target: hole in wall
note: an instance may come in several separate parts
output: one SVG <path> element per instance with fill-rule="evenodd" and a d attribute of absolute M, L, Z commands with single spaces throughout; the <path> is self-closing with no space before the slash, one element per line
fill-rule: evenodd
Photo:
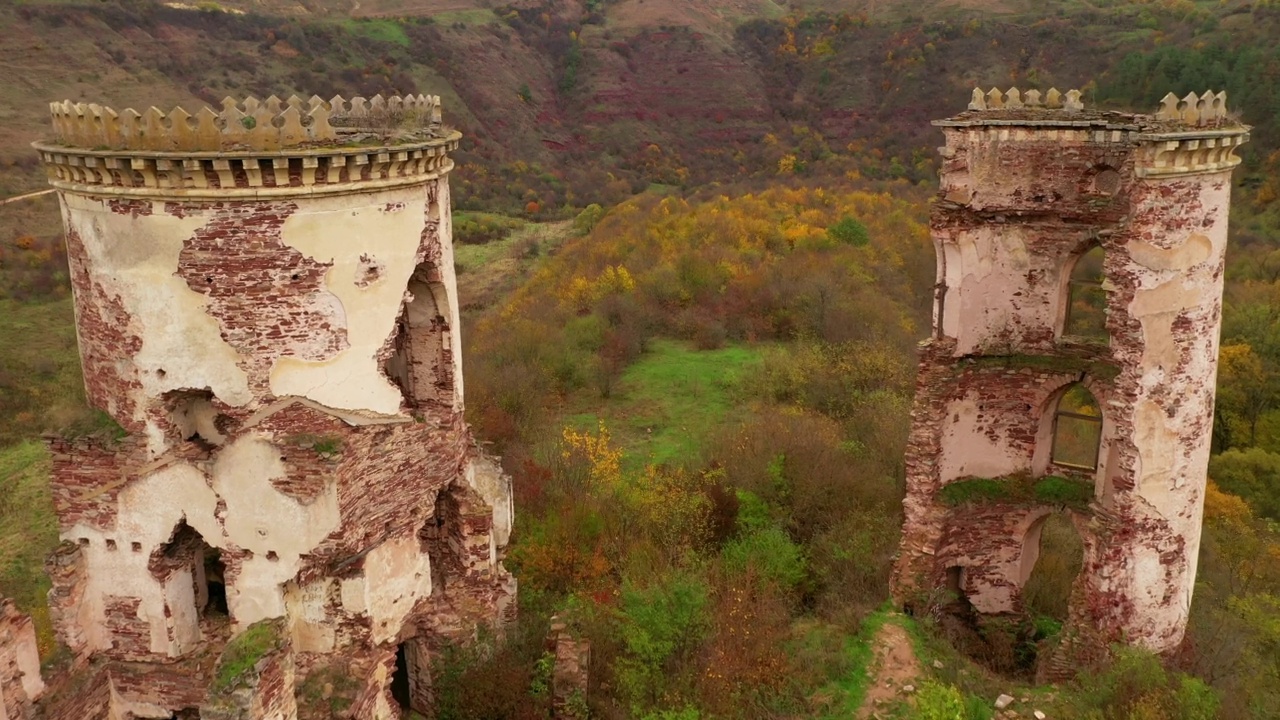
<path fill-rule="evenodd" d="M 1057 402 L 1054 417 L 1052 443 L 1050 459 L 1055 465 L 1082 470 L 1090 471 L 1097 470 L 1103 422 L 1100 404 L 1082 383 L 1074 383 L 1067 388 Z"/>
<path fill-rule="evenodd" d="M 395 662 L 395 668 L 391 683 L 391 692 L 392 696 L 401 709 L 409 710 L 411 705 L 411 689 L 406 645 L 402 643 L 397 646 Z"/>
<path fill-rule="evenodd" d="M 416 269 L 407 287 L 411 299 L 404 307 L 396 325 L 391 354 L 384 364 L 384 372 L 401 390 L 406 407 L 419 407 L 425 404 L 450 402 L 453 388 L 453 370 L 446 350 L 449 340 L 449 328 L 445 315 L 448 305 L 443 285 L 433 278 L 437 275 L 433 265 L 423 264 Z"/>
<path fill-rule="evenodd" d="M 199 532 L 186 523 L 185 519 L 178 523 L 169 540 L 152 553 L 148 566 L 150 573 L 159 580 L 166 581 L 179 571 L 188 572 L 194 587 L 193 600 L 197 616 L 204 617 L 224 618 L 229 616 L 226 583 L 226 566 L 222 559 L 220 550 L 208 544 Z"/>
<path fill-rule="evenodd" d="M 204 615 L 229 616 L 229 608 L 225 577 L 226 568 L 219 549 L 205 545 L 203 557 L 204 573 L 207 591 L 207 603 L 204 608 Z"/>
<path fill-rule="evenodd" d="M 1062 513 L 1054 513 L 1045 519 L 1038 530 L 1038 536 L 1030 539 L 1037 541 L 1038 552 L 1023 587 L 1022 593 L 1024 610 L 1039 622 L 1054 623 L 1059 627 L 1067 620 L 1070 597 L 1074 583 L 1082 568 L 1084 551 L 1083 544 L 1069 517 Z"/>
<path fill-rule="evenodd" d="M 117 548 L 117 542 L 113 539 L 106 539 L 106 549 L 109 551 L 115 551 Z"/>
<path fill-rule="evenodd" d="M 355 274 L 355 284 L 362 288 L 367 287 L 375 283 L 381 279 L 385 270 L 384 264 L 368 255 L 361 255 Z"/>
<path fill-rule="evenodd" d="M 224 444 L 226 440 L 225 433 L 232 422 L 230 418 L 217 412 L 214 402 L 215 398 L 211 390 L 205 389 L 183 389 L 167 392 L 162 396 L 173 426 L 182 439 L 200 444 L 207 448 Z"/>

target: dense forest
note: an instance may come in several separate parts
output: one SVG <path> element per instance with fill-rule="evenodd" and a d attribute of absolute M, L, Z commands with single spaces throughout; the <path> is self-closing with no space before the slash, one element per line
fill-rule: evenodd
<path fill-rule="evenodd" d="M 520 619 L 505 638 L 486 636 L 445 656 L 436 679 L 440 718 L 548 718 L 550 705 L 546 636 L 553 614 L 592 645 L 591 683 L 579 709 L 593 716 L 688 720 L 699 718 L 849 717 L 865 706 L 876 639 L 887 624 L 902 627 L 921 668 L 915 692 L 876 707 L 885 717 L 992 718 L 994 697 L 1007 691 L 1054 718 L 1274 718 L 1280 711 L 1280 43 L 1280 4 L 1272 0 L 1097 0 L 928 3 L 627 0 L 460 2 L 369 0 L 357 15 L 345 3 L 241 1 L 157 4 L 146 0 L 23 0 L 0 7 L 2 65 L 17 78 L 0 83 L 0 116 L 12 130 L 0 143 L 0 199 L 43 187 L 30 141 L 40 137 L 49 99 L 110 101 L 117 106 L 220 100 L 226 94 L 435 92 L 444 98 L 446 119 L 466 133 L 452 180 L 469 421 L 513 475 L 518 519 L 507 564 L 520 581 Z M 938 134 L 928 121 L 963 110 L 973 86 L 1081 88 L 1089 105 L 1147 111 L 1166 93 L 1226 89 L 1230 107 L 1255 129 L 1235 178 L 1214 437 L 1199 573 L 1187 641 L 1169 658 L 1125 650 L 1067 684 L 1036 684 L 1035 655 L 1053 643 L 1083 551 L 1070 525 L 1047 527 L 1029 590 L 1027 629 L 970 643 L 932 616 L 902 617 L 888 603 L 888 581 L 902 521 L 903 461 L 919 340 L 927 334 L 934 268 L 927 218 L 936 187 Z M 49 196 L 0 206 L 0 591 L 37 617 L 46 651 L 56 654 L 43 602 L 42 560 L 56 540 L 41 433 L 109 433 L 102 417 L 85 407 L 56 202 Z"/>

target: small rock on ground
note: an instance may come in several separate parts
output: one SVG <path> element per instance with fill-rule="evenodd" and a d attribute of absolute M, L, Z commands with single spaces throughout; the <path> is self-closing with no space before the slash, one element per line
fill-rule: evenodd
<path fill-rule="evenodd" d="M 1014 702 L 1014 698 L 1006 694 L 1000 694 L 996 700 L 994 706 L 997 709 L 1002 710 Z"/>

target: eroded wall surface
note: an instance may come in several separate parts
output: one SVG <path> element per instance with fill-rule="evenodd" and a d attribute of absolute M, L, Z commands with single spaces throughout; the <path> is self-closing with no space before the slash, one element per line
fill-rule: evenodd
<path fill-rule="evenodd" d="M 264 670 L 237 717 L 292 718 L 299 713 L 291 694 L 334 657 L 365 670 L 366 697 L 352 699 L 355 717 L 397 717 L 402 711 L 390 689 L 398 644 L 420 642 L 418 673 L 427 678 L 435 647 L 467 639 L 477 624 L 499 624 L 509 619 L 516 586 L 501 564 L 513 519 L 510 480 L 493 459 L 482 456 L 464 422 L 460 336 L 446 160 L 408 162 L 408 153 L 372 153 L 321 165 L 305 188 L 291 158 L 264 190 L 244 190 L 238 172 L 262 183 L 248 160 L 222 176 L 223 185 L 198 193 L 129 183 L 128 176 L 99 174 L 111 188 L 59 185 L 88 399 L 118 423 L 123 434 L 48 439 L 53 455 L 53 491 L 63 542 L 48 564 L 53 583 L 50 611 L 60 638 L 79 658 L 106 664 L 96 703 L 140 717 L 162 717 L 209 703 L 204 687 L 221 648 L 259 621 L 279 619 L 288 656 Z M 191 664 L 187 676 L 142 670 Z M 70 714 L 75 704 L 59 698 L 50 705 Z"/>
<path fill-rule="evenodd" d="M 1069 516 L 1085 544 L 1084 568 L 1072 593 L 1071 625 L 1092 630 L 1099 643 L 1124 639 L 1162 652 L 1178 645 L 1184 631 L 1194 584 L 1212 420 L 1230 184 L 1231 150 L 1247 138 L 1247 129 L 1227 124 L 1191 126 L 1149 116 L 1019 109 L 968 113 L 940 123 L 946 137 L 941 188 L 931 224 L 938 260 L 933 336 L 922 352 L 907 460 L 904 539 L 894 579 L 895 596 L 908 605 L 949 586 L 981 614 L 1021 613 L 1021 591 L 1036 560 L 1042 518 L 1058 512 Z M 1104 252 L 1100 292 L 1105 298 L 1105 337 L 1074 337 L 1067 323 L 1075 263 L 1093 247 Z M 1086 388 L 1097 415 L 1096 462 L 1079 466 L 1056 455 L 1059 400 L 1072 387 Z M 1026 487 L 1049 476 L 1094 489 L 1090 503 L 1066 504 L 1016 490 L 975 501 L 959 491 L 978 480 Z"/>
<path fill-rule="evenodd" d="M 13 602 L 6 598 L 0 598 L 0 720 L 28 720 L 35 717 L 35 702 L 43 694 L 45 687 L 41 674 L 36 635 L 33 622 L 30 617 L 18 611 Z"/>

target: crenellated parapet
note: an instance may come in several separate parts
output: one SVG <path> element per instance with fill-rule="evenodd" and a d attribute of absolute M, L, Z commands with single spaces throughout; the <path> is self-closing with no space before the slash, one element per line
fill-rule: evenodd
<path fill-rule="evenodd" d="M 225 97 L 218 111 L 206 106 L 193 114 L 180 106 L 166 112 L 152 106 L 141 113 L 131 108 L 120 111 L 93 103 L 54 102 L 50 105 L 55 142 L 80 148 L 178 151 L 266 150 L 343 142 L 347 135 L 360 132 L 375 133 L 385 137 L 440 134 L 443 130 L 439 96 L 414 95 L 385 97 L 377 95 L 371 99 L 356 97 L 349 101 L 339 96 L 326 101 L 315 95 L 306 101 L 294 95 L 283 101 L 273 95 L 262 102 L 251 96 L 242 101 Z"/>
<path fill-rule="evenodd" d="M 1014 87 L 1005 92 L 995 88 L 985 92 L 980 88 L 975 88 L 968 109 L 977 111 L 1035 109 L 1061 110 L 1068 112 L 1078 112 L 1084 110 L 1081 91 L 1074 89 L 1068 90 L 1065 94 L 1053 87 L 1042 95 L 1038 89 L 1027 90 L 1025 93 Z"/>
<path fill-rule="evenodd" d="M 1155 116 L 1158 121 L 1175 122 L 1192 126 L 1203 126 L 1221 124 L 1229 120 L 1226 105 L 1226 92 L 1222 91 L 1215 94 L 1211 91 L 1207 91 L 1198 97 L 1195 93 L 1188 93 L 1186 97 L 1179 99 L 1172 91 L 1162 98 L 1160 107 Z"/>
<path fill-rule="evenodd" d="M 447 172 L 453 165 L 447 154 L 456 148 L 461 134 L 443 126 L 439 96 L 415 95 L 385 97 L 379 95 L 372 98 L 311 98 L 223 100 L 220 111 L 205 107 L 193 114 L 180 107 L 166 113 L 154 107 L 140 113 L 130 108 L 120 112 L 95 104 L 51 103 L 54 141 L 33 144 L 42 156 L 51 183 L 57 187 L 89 194 L 139 197 L 228 198 L 258 198 L 328 194 L 422 183 Z"/>
<path fill-rule="evenodd" d="M 1137 148 L 1135 174 L 1139 177 L 1167 177 L 1229 171 L 1241 162 L 1236 150 L 1249 140 L 1249 127 L 1240 123 L 1228 112 L 1226 92 L 1189 93 L 1182 99 L 1170 91 L 1154 114 L 1134 114 L 1085 108 L 1080 90 L 1059 91 L 1052 88 L 1042 95 L 1038 90 L 1022 91 L 1015 87 L 1008 90 L 974 88 L 967 112 L 933 124 L 946 128 L 965 128 L 970 142 L 987 140 L 1106 145 Z M 944 149 L 944 157 L 953 151 Z"/>

